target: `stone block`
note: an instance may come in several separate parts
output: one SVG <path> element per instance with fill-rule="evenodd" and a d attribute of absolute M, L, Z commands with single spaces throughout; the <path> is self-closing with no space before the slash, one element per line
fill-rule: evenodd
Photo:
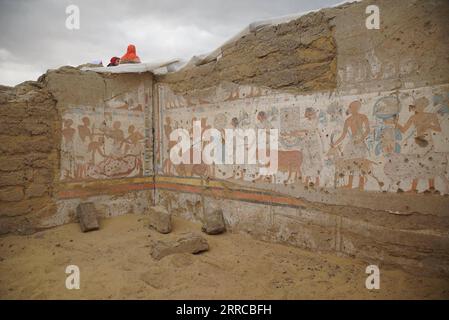
<path fill-rule="evenodd" d="M 226 231 L 226 228 L 223 216 L 223 213 L 221 209 L 217 209 L 217 210 L 210 211 L 206 211 L 204 217 L 203 222 L 202 231 L 210 235 L 214 235 L 222 233 Z"/>
<path fill-rule="evenodd" d="M 171 215 L 164 207 L 160 206 L 149 207 L 149 225 L 157 231 L 164 234 L 169 233 L 171 232 L 172 228 Z"/>
<path fill-rule="evenodd" d="M 171 254 L 182 253 L 187 253 L 196 254 L 205 251 L 209 250 L 209 246 L 207 241 L 202 236 L 195 234 L 191 233 L 187 233 L 177 240 L 175 241 L 157 241 L 153 246 L 151 255 L 154 259 L 159 260 L 166 256 Z"/>
<path fill-rule="evenodd" d="M 93 203 L 89 202 L 85 203 L 80 203 L 77 208 L 77 217 L 79 218 L 79 222 L 80 226 L 82 232 L 86 232 L 95 230 L 99 230 L 99 226 L 97 218 L 97 211 Z"/>

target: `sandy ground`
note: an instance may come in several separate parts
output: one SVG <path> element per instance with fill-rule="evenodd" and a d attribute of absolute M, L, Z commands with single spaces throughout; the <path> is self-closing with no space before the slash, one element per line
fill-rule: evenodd
<path fill-rule="evenodd" d="M 184 232 L 193 231 L 200 232 L 200 226 L 180 219 L 175 219 L 173 232 L 168 235 L 162 235 L 146 227 L 142 216 L 128 215 L 101 221 L 101 230 L 83 234 L 77 224 L 66 225 L 27 236 L 8 236 L 0 238 L 0 299 L 39 299 L 374 299 L 449 298 L 449 279 L 417 277 L 400 270 L 381 268 L 381 290 L 366 290 L 365 285 L 365 273 L 366 263 L 355 259 L 343 258 L 328 254 L 318 254 L 287 246 L 267 243 L 255 240 L 246 235 L 228 233 L 216 236 L 206 236 L 210 246 L 210 251 L 197 255 L 179 254 L 168 256 L 158 261 L 153 260 L 150 254 L 152 241 L 159 239 L 174 239 Z M 82 287 L 78 290 L 68 290 L 65 286 L 65 267 L 75 263 L 80 269 Z"/>

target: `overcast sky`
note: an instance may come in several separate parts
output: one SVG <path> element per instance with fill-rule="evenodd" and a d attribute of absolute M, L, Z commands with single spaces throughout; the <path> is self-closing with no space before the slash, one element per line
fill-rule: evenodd
<path fill-rule="evenodd" d="M 26 80 L 34 80 L 48 69 L 56 68 L 63 65 L 78 65 L 96 60 L 102 60 L 105 65 L 109 62 L 110 57 L 124 55 L 128 44 L 136 44 L 137 52 L 143 62 L 166 60 L 174 58 L 187 59 L 194 55 L 203 54 L 215 49 L 250 23 L 259 20 L 302 12 L 333 5 L 342 0 L 170 0 L 149 0 L 145 1 L 131 0 L 108 1 L 76 0 L 0 0 L 0 85 L 15 85 Z M 66 7 L 72 3 L 80 8 L 80 30 L 68 30 L 65 25 L 67 17 Z"/>

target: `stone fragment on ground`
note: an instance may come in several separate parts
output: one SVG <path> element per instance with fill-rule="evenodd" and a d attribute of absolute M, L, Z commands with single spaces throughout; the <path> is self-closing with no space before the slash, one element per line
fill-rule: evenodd
<path fill-rule="evenodd" d="M 80 227 L 82 232 L 87 232 L 100 229 L 99 228 L 99 226 L 97 218 L 97 211 L 93 203 L 91 202 L 88 202 L 84 203 L 80 203 L 77 208 L 77 216 L 79 220 Z"/>
<path fill-rule="evenodd" d="M 172 222 L 171 215 L 167 210 L 167 209 L 161 206 L 154 206 L 149 208 L 149 223 L 150 227 L 163 234 L 171 233 L 172 229 Z"/>
<path fill-rule="evenodd" d="M 192 233 L 187 233 L 175 241 L 158 241 L 154 243 L 151 254 L 154 259 L 159 260 L 168 255 L 179 253 L 187 253 L 196 254 L 205 251 L 209 250 L 209 246 L 207 240 L 200 235 Z"/>
<path fill-rule="evenodd" d="M 205 211 L 202 229 L 203 233 L 204 231 L 206 234 L 213 235 L 220 234 L 226 231 L 226 228 L 223 216 L 223 213 L 221 209 L 216 209 L 218 210 L 209 211 Z"/>

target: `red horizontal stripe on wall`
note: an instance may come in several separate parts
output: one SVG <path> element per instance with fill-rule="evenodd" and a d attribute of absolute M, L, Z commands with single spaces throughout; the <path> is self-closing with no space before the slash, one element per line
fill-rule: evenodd
<path fill-rule="evenodd" d="M 58 199 L 84 198 L 94 196 L 112 194 L 119 194 L 128 192 L 155 189 L 180 192 L 184 193 L 201 194 L 205 196 L 214 196 L 233 200 L 260 203 L 271 205 L 280 205 L 296 207 L 304 206 L 304 201 L 298 198 L 277 194 L 262 190 L 244 190 L 230 189 L 216 186 L 212 187 L 208 186 L 198 186 L 188 184 L 188 180 L 183 183 L 161 182 L 155 183 L 131 183 L 111 185 L 91 186 L 63 190 L 58 193 Z"/>

